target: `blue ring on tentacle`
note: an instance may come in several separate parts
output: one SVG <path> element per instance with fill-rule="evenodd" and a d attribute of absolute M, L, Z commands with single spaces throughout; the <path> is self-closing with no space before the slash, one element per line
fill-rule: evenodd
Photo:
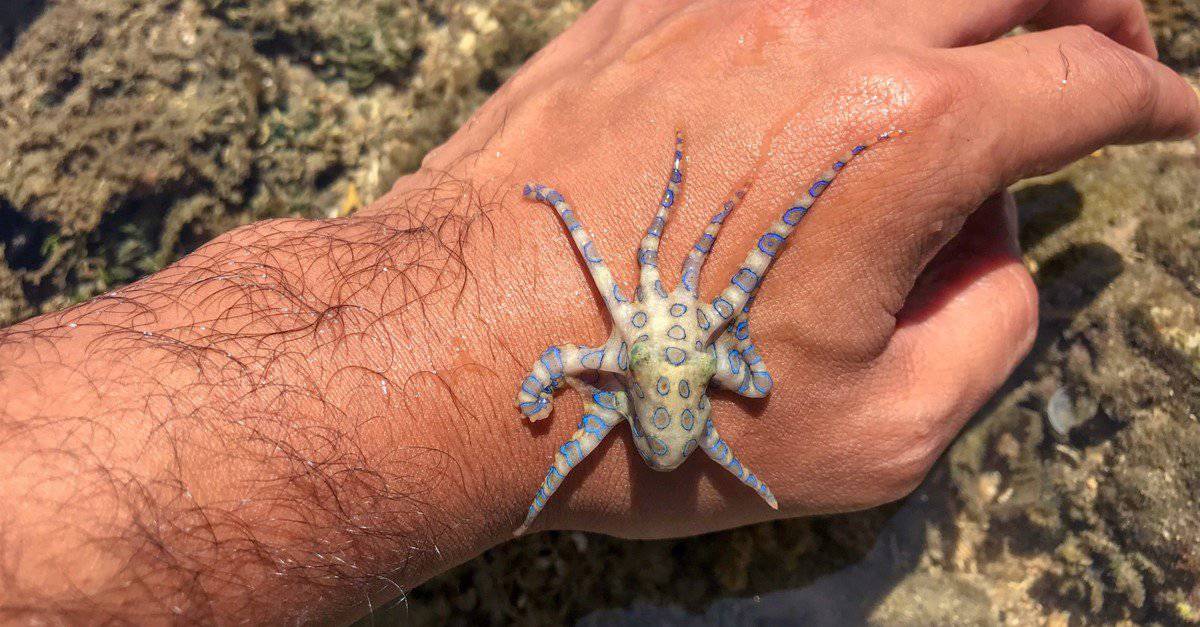
<path fill-rule="evenodd" d="M 679 318 L 686 314 L 688 309 L 687 305 L 680 303 L 676 303 L 671 305 L 669 309 L 669 314 L 673 317 Z"/>
<path fill-rule="evenodd" d="M 567 226 L 569 231 L 575 231 L 582 227 L 582 225 L 575 215 L 573 210 L 568 209 L 560 213 L 562 219 Z"/>
<path fill-rule="evenodd" d="M 646 439 L 655 455 L 662 456 L 666 456 L 669 451 L 669 447 L 662 439 L 655 436 L 647 435 Z"/>
<path fill-rule="evenodd" d="M 715 240 L 714 236 L 708 233 L 703 233 L 693 248 L 702 253 L 706 254 L 710 252 Z"/>
<path fill-rule="evenodd" d="M 658 251 L 654 249 L 645 248 L 639 250 L 638 257 L 638 262 L 645 266 L 657 266 Z"/>
<path fill-rule="evenodd" d="M 683 456 L 686 457 L 690 456 L 690 454 L 694 452 L 698 445 L 697 440 L 693 439 L 689 439 L 685 445 L 683 451 Z"/>
<path fill-rule="evenodd" d="M 714 309 L 722 319 L 727 319 L 733 315 L 733 304 L 729 302 L 723 297 L 719 296 L 711 303 Z"/>
<path fill-rule="evenodd" d="M 669 189 L 665 189 L 663 196 L 660 202 L 660 205 L 665 208 L 671 207 L 674 203 L 675 195 L 673 191 Z"/>
<path fill-rule="evenodd" d="M 679 395 L 683 398 L 689 398 L 691 393 L 690 383 L 686 380 L 680 380 L 678 387 L 679 391 Z"/>
<path fill-rule="evenodd" d="M 592 241 L 587 241 L 581 247 L 581 251 L 585 260 L 590 263 L 600 263 L 602 259 L 594 250 L 594 246 Z"/>
<path fill-rule="evenodd" d="M 614 283 L 612 291 L 614 300 L 621 303 L 625 303 L 629 301 L 626 299 L 620 291 L 619 286 Z"/>
<path fill-rule="evenodd" d="M 842 168 L 846 165 L 844 161 L 840 160 L 833 162 L 832 168 L 835 170 L 839 170 Z"/>
<path fill-rule="evenodd" d="M 809 208 L 799 205 L 790 208 L 783 214 L 782 221 L 789 226 L 794 226 L 802 219 L 807 212 Z"/>
<path fill-rule="evenodd" d="M 664 351 L 664 357 L 669 364 L 676 366 L 682 365 L 687 360 L 686 352 L 682 349 L 675 347 L 667 347 Z"/>
<path fill-rule="evenodd" d="M 696 282 L 698 275 L 695 269 L 689 268 L 682 273 L 681 282 L 685 289 L 689 291 L 696 291 Z"/>
<path fill-rule="evenodd" d="M 547 349 L 540 358 L 541 363 L 551 375 L 552 379 L 555 378 L 555 375 L 561 376 L 563 369 L 563 365 L 561 351 L 556 345 Z M 547 362 L 547 358 L 552 358 L 553 362 Z"/>
<path fill-rule="evenodd" d="M 686 339 L 686 330 L 680 325 L 676 324 L 669 328 L 667 332 L 668 337 L 672 339 L 681 341 Z"/>
<path fill-rule="evenodd" d="M 744 292 L 749 293 L 756 287 L 759 280 L 758 275 L 748 268 L 743 267 L 739 269 L 737 273 L 731 278 L 730 283 L 736 286 Z"/>
<path fill-rule="evenodd" d="M 815 198 L 819 197 L 829 184 L 829 181 L 822 179 L 815 182 L 809 189 L 808 193 L 811 197 Z"/>
<path fill-rule="evenodd" d="M 746 340 L 749 336 L 748 325 L 748 321 L 742 319 L 733 327 L 732 327 L 735 338 L 739 340 Z"/>
<path fill-rule="evenodd" d="M 761 236 L 757 245 L 759 250 L 770 257 L 774 257 L 779 247 L 785 239 L 777 233 L 769 232 Z"/>
<path fill-rule="evenodd" d="M 653 287 L 657 295 L 661 298 L 667 298 L 668 295 L 660 279 L 656 279 L 653 284 Z"/>
<path fill-rule="evenodd" d="M 703 330 L 707 330 L 711 327 L 711 322 L 702 308 L 697 307 L 696 311 L 697 323 L 699 327 Z"/>
<path fill-rule="evenodd" d="M 742 350 L 742 355 L 747 364 L 753 365 L 761 362 L 762 360 L 758 354 L 756 348 L 752 345 L 751 345 Z"/>
<path fill-rule="evenodd" d="M 856 155 L 860 153 L 867 148 L 866 147 L 865 145 L 859 145 L 854 147 L 851 151 L 852 154 Z"/>
<path fill-rule="evenodd" d="M 630 323 L 636 328 L 642 328 L 647 322 L 648 318 L 647 314 L 643 311 L 637 311 L 632 315 L 630 319 Z"/>
<path fill-rule="evenodd" d="M 542 383 L 533 376 L 529 375 L 522 383 L 521 387 L 522 391 L 535 396 L 541 392 Z M 528 388 L 532 383 L 533 389 Z"/>
<path fill-rule="evenodd" d="M 615 394 L 610 391 L 602 390 L 597 392 L 593 396 L 593 402 L 604 409 L 612 410 L 616 410 L 617 400 Z"/>
<path fill-rule="evenodd" d="M 557 190 L 551 190 L 545 194 L 545 200 L 552 204 L 558 204 L 564 202 L 564 198 Z"/>
<path fill-rule="evenodd" d="M 635 381 L 631 381 L 630 384 L 635 396 L 639 399 L 644 399 L 645 395 L 644 391 L 640 385 L 640 384 Z"/>
<path fill-rule="evenodd" d="M 768 394 L 772 388 L 773 380 L 769 372 L 761 370 L 752 373 L 752 379 L 751 383 L 758 392 L 764 395 Z"/>
<path fill-rule="evenodd" d="M 606 422 L 598 415 L 589 413 L 583 416 L 580 423 L 580 428 L 601 440 L 611 425 Z"/>
<path fill-rule="evenodd" d="M 626 343 L 622 341 L 618 350 L 617 359 L 617 367 L 624 371 L 627 367 L 629 358 Z"/>
<path fill-rule="evenodd" d="M 605 352 L 606 349 L 602 347 L 581 354 L 579 358 L 580 364 L 586 368 L 595 369 L 599 369 L 602 365 Z"/>
<path fill-rule="evenodd" d="M 672 172 L 671 177 L 671 181 L 674 183 L 680 183 L 682 179 L 682 173 L 679 169 L 675 168 Z"/>
<path fill-rule="evenodd" d="M 569 440 L 560 447 L 559 451 L 564 457 L 569 468 L 574 466 L 583 459 L 584 455 L 581 444 L 575 440 Z M 576 459 L 572 460 L 571 455 L 572 448 L 579 457 Z"/>

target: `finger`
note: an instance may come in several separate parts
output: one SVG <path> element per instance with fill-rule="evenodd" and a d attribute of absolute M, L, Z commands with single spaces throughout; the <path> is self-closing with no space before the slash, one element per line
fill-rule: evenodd
<path fill-rule="evenodd" d="M 931 5 L 920 0 L 906 0 L 896 6 L 895 16 L 906 16 L 895 25 L 915 33 L 922 43 L 935 46 L 952 47 L 976 44 L 994 39 L 1018 26 L 1028 24 L 1041 29 L 1077 24 L 1090 26 L 1121 44 L 1143 54 L 1155 56 L 1155 48 L 1140 0 L 1018 0 L 1011 2 L 968 0 L 951 0 Z"/>
<path fill-rule="evenodd" d="M 975 114 L 979 117 L 967 144 L 966 158 L 990 173 L 998 187 L 1026 176 L 1050 172 L 1105 145 L 1183 138 L 1200 132 L 1200 100 L 1185 80 L 1166 66 L 1118 44 L 1087 26 L 1072 26 L 1007 38 L 988 43 L 944 52 L 974 82 Z"/>
<path fill-rule="evenodd" d="M 1157 59 L 1157 48 L 1152 35 L 1142 2 L 1138 0 L 1089 0 L 1081 1 L 1059 0 L 1050 2 L 1035 15 L 1027 21 L 1030 26 L 1043 29 L 1048 29 L 1072 25 L 1087 25 L 1118 43 L 1153 59 Z"/>
<path fill-rule="evenodd" d="M 996 391 L 1032 346 L 1037 327 L 1037 292 L 1030 275 L 1018 257 L 1015 233 L 1015 205 L 1009 193 L 992 196 L 969 218 L 962 231 L 930 263 L 901 314 L 892 340 L 878 361 L 873 374 L 881 383 L 880 396 L 898 399 L 891 407 L 891 416 L 875 429 L 884 443 L 895 449 L 891 454 L 903 458 L 902 450 L 931 463 L 967 420 Z"/>

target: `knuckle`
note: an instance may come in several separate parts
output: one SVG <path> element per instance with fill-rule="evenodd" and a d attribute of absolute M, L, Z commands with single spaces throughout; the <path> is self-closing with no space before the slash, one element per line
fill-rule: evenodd
<path fill-rule="evenodd" d="M 1082 61 L 1095 66 L 1095 77 L 1103 82 L 1103 91 L 1110 94 L 1114 105 L 1121 108 L 1121 112 L 1130 117 L 1146 111 L 1154 104 L 1155 94 L 1153 78 L 1143 57 L 1123 46 L 1088 25 L 1064 26 L 1066 39 L 1078 52 Z"/>
<path fill-rule="evenodd" d="M 970 84 L 965 75 L 958 67 L 929 54 L 906 50 L 892 50 L 871 55 L 853 66 L 848 76 L 851 81 L 859 81 L 866 96 L 879 103 L 878 109 L 888 111 L 897 124 L 908 127 L 923 127 L 949 114 L 954 114 L 961 106 Z"/>

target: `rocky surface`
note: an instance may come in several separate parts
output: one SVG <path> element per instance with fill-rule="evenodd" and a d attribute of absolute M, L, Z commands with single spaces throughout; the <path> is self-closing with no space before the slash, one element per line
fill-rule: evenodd
<path fill-rule="evenodd" d="M 884 625 L 961 624 L 1199 623 L 1200 606 L 1200 148 L 1194 143 L 1105 149 L 1059 174 L 1020 185 L 1023 245 L 1042 292 L 1042 327 L 1034 351 L 1007 385 L 959 438 L 923 487 L 904 503 L 857 514 L 765 524 L 699 538 L 657 542 L 628 542 L 576 533 L 546 534 L 509 543 L 426 584 L 377 617 L 435 624 L 449 612 L 460 623 L 630 620 L 651 616 L 663 622 L 802 615 L 817 623 L 853 617 Z M 525 59 L 585 8 L 584 0 L 345 0 L 336 3 L 316 0 L 18 0 L 0 22 L 0 324 L 64 306 L 151 272 L 225 229 L 266 216 L 343 214 L 376 197 L 451 131 Z M 1200 6 L 1192 0 L 1153 0 L 1147 4 L 1165 62 L 1200 79 Z"/>

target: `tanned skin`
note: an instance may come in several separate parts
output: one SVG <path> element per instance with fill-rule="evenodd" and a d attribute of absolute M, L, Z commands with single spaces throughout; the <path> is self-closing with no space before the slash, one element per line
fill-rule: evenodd
<path fill-rule="evenodd" d="M 1001 191 L 1020 177 L 1051 171 L 1104 145 L 1185 137 L 1200 131 L 1198 98 L 1183 80 L 1157 62 L 1142 9 L 1135 0 L 662 1 L 602 1 L 532 60 L 416 172 L 361 214 L 336 221 L 266 221 L 224 235 L 164 271 L 101 298 L 8 328 L 0 341 L 0 614 L 6 620 L 111 622 L 345 620 L 510 537 L 558 445 L 572 433 L 581 406 L 571 393 L 558 397 L 558 416 L 528 427 L 512 403 L 513 390 L 538 353 L 565 338 L 596 344 L 608 336 L 607 320 L 552 210 L 520 199 L 520 184 L 536 179 L 571 191 L 575 209 L 607 251 L 629 250 L 653 212 L 662 175 L 661 149 L 679 128 L 688 133 L 690 183 L 662 247 L 663 268 L 674 268 L 728 190 L 749 179 L 749 193 L 726 223 L 699 293 L 714 295 L 761 231 L 843 147 L 896 127 L 908 133 L 856 162 L 801 226 L 760 290 L 751 323 L 776 385 L 766 401 L 714 396 L 723 436 L 772 485 L 778 513 L 716 464 L 691 461 L 669 475 L 646 470 L 626 435 L 607 439 L 538 518 L 534 529 L 583 529 L 633 538 L 693 534 L 779 517 L 861 509 L 899 498 L 914 487 L 965 421 L 1000 384 L 1031 344 L 1036 322 L 1036 292 L 1014 249 L 1011 198 Z M 613 254 L 609 262 L 620 283 L 634 283 L 634 256 Z M 1043 30 L 996 40 L 1019 23 Z"/>

